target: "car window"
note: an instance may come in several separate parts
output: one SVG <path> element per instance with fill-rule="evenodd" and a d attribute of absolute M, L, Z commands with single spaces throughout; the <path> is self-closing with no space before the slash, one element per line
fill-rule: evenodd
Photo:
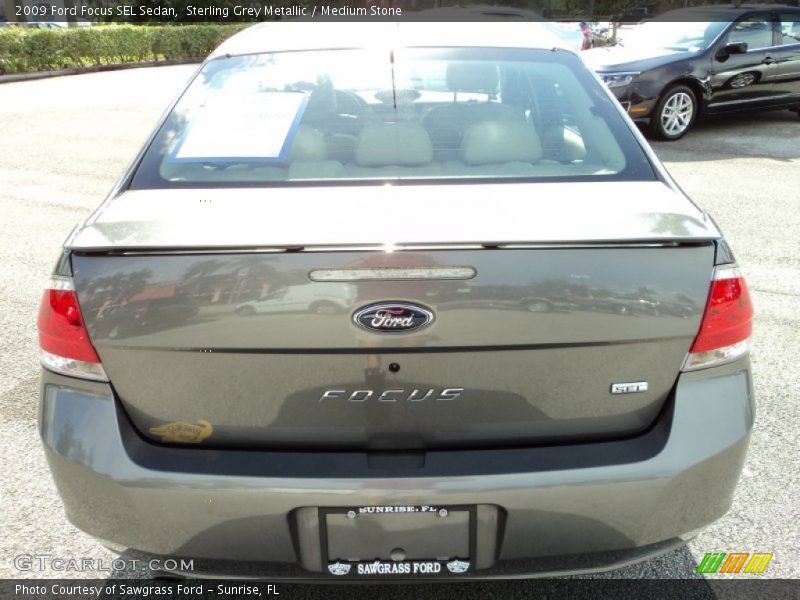
<path fill-rule="evenodd" d="M 612 100 L 573 53 L 525 50 L 475 49 L 405 49 L 385 52 L 354 50 L 273 53 L 222 58 L 207 63 L 176 105 L 136 171 L 132 188 L 204 185 L 274 184 L 315 181 L 338 181 L 503 178 L 655 178 L 652 169 Z"/>
<path fill-rule="evenodd" d="M 800 44 L 800 13 L 780 14 L 781 36 L 781 45 L 787 45 Z"/>
<path fill-rule="evenodd" d="M 728 43 L 748 43 L 748 50 L 753 50 L 770 47 L 774 45 L 773 38 L 773 27 L 771 18 L 768 14 L 750 16 L 735 24 L 728 37 Z"/>
<path fill-rule="evenodd" d="M 654 20 L 618 31 L 618 39 L 623 47 L 636 49 L 653 48 L 663 48 L 681 51 L 698 52 L 707 48 L 720 35 L 727 25 L 725 22 L 719 21 L 706 22 L 694 21 L 681 22 Z"/>

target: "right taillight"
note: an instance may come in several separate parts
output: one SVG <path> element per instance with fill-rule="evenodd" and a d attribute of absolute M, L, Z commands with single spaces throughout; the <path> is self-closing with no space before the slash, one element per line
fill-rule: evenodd
<path fill-rule="evenodd" d="M 683 370 L 693 370 L 715 366 L 733 361 L 745 355 L 749 349 L 749 341 L 752 331 L 753 308 L 746 284 L 737 266 L 726 266 L 716 267 L 699 331 L 691 347 L 684 363 Z"/>

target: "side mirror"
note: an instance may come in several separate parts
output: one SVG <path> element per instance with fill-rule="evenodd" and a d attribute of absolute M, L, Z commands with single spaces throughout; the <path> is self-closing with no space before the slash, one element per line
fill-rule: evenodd
<path fill-rule="evenodd" d="M 745 42 L 735 42 L 733 43 L 729 43 L 722 47 L 717 53 L 717 59 L 724 60 L 732 55 L 741 54 L 745 54 L 748 49 L 748 44 Z"/>

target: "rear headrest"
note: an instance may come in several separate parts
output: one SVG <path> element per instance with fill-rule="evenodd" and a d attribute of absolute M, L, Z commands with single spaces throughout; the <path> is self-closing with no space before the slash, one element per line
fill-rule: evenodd
<path fill-rule="evenodd" d="M 291 144 L 288 158 L 288 162 L 313 161 L 319 161 L 326 159 L 326 142 L 323 134 L 313 127 L 306 125 L 300 125 L 297 130 Z"/>
<path fill-rule="evenodd" d="M 358 165 L 372 167 L 391 166 L 420 166 L 429 164 L 433 157 L 433 145 L 427 132 L 421 125 L 414 123 L 375 123 L 364 127 L 357 141 L 355 156 L 355 160 Z"/>
<path fill-rule="evenodd" d="M 448 64 L 446 74 L 446 83 L 449 90 L 455 92 L 492 93 L 496 92 L 499 84 L 499 75 L 495 65 L 475 62 L 456 62 Z"/>
<path fill-rule="evenodd" d="M 536 163 L 541 159 L 542 153 L 540 140 L 535 128 L 526 123 L 520 123 L 515 121 L 497 120 L 478 123 L 467 129 L 462 140 L 460 151 L 461 160 L 468 165 L 473 166 L 514 162 Z"/>

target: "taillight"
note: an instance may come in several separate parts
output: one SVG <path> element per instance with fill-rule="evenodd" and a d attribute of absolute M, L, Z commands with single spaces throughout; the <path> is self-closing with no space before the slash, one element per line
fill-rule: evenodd
<path fill-rule="evenodd" d="M 685 360 L 683 370 L 692 370 L 720 365 L 737 359 L 745 355 L 749 349 L 749 341 L 752 331 L 753 308 L 746 284 L 737 267 L 733 266 L 722 266 L 716 268 L 699 331 Z"/>
<path fill-rule="evenodd" d="M 45 290 L 38 318 L 39 339 L 42 352 L 42 364 L 50 370 L 71 376 L 102 381 L 108 380 L 99 358 L 89 339 L 71 279 L 62 277 L 54 277 L 49 288 Z"/>

